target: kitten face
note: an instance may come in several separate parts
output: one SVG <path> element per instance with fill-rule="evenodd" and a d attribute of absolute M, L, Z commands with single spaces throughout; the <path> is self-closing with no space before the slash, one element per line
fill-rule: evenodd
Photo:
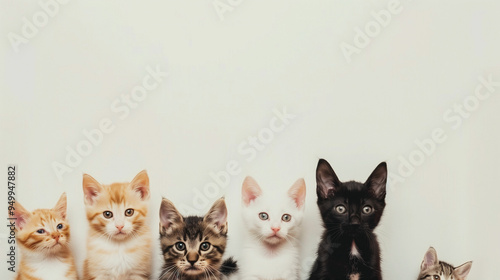
<path fill-rule="evenodd" d="M 160 239 L 165 262 L 162 274 L 161 279 L 180 279 L 186 277 L 190 279 L 212 279 L 211 276 L 218 276 L 220 267 L 222 263 L 222 256 L 225 250 L 227 239 L 227 211 L 224 199 L 217 200 L 207 214 L 203 217 L 192 216 L 184 217 L 178 212 L 173 203 L 164 198 L 161 205 L 160 212 Z"/>
<path fill-rule="evenodd" d="M 116 183 L 109 185 L 102 185 L 89 175 L 84 174 L 83 181 L 83 188 L 85 197 L 86 213 L 92 232 L 99 236 L 104 236 L 113 240 L 118 241 L 126 240 L 140 233 L 141 227 L 146 226 L 146 221 L 149 196 L 149 179 L 146 171 L 142 171 L 133 179 L 131 183 Z"/>
<path fill-rule="evenodd" d="M 465 280 L 469 274 L 472 264 L 472 262 L 465 263 L 460 266 L 456 267 L 446 263 L 438 260 L 437 253 L 434 248 L 430 247 L 426 253 L 423 261 L 421 265 L 421 269 L 418 280 Z"/>
<path fill-rule="evenodd" d="M 387 168 L 385 162 L 379 164 L 364 184 L 353 181 L 345 182 L 340 182 L 334 171 L 326 160 L 321 159 L 318 164 L 317 171 L 317 185 L 318 205 L 325 225 L 329 232 L 333 233 L 338 236 L 354 236 L 372 231 L 378 224 L 383 213 L 385 205 L 385 193 L 387 174 Z"/>
<path fill-rule="evenodd" d="M 261 188 L 252 177 L 248 177 L 244 180 L 242 188 L 243 210 L 243 219 L 248 231 L 258 239 L 271 246 L 278 245 L 291 239 L 295 238 L 302 220 L 303 214 L 306 190 L 304 179 L 298 179 L 289 190 L 287 196 L 279 197 L 272 197 L 263 195 Z"/>
<path fill-rule="evenodd" d="M 23 208 L 19 202 L 16 202 L 14 206 L 16 210 L 14 215 L 17 219 L 16 231 L 17 229 L 16 238 L 20 244 L 31 252 L 41 252 L 47 254 L 57 254 L 69 247 L 70 227 L 66 220 L 66 193 L 63 194 L 53 209 L 38 209 L 30 212 Z"/>

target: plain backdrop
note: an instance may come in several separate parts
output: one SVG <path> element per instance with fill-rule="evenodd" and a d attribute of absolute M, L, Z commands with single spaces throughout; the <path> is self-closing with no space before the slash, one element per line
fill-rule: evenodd
<path fill-rule="evenodd" d="M 72 229 L 72 245 L 79 270 L 84 259 L 87 228 L 81 186 L 82 174 L 87 172 L 102 183 L 131 180 L 140 170 L 147 169 L 151 182 L 151 227 L 156 239 L 158 228 L 158 209 L 163 195 L 187 212 L 203 215 L 215 199 L 225 195 L 229 210 L 229 245 L 226 254 L 238 257 L 241 242 L 240 191 L 244 176 L 251 175 L 265 188 L 286 191 L 300 176 L 307 184 L 306 214 L 300 243 L 303 275 L 308 273 L 322 230 L 316 203 L 315 167 L 319 158 L 327 158 L 341 180 L 364 181 L 380 161 L 387 161 L 391 177 L 387 189 L 387 207 L 377 231 L 383 255 L 384 279 L 416 279 L 422 258 L 429 246 L 434 246 L 440 258 L 455 265 L 474 260 L 469 279 L 496 279 L 500 254 L 498 206 L 500 162 L 500 85 L 500 22 L 498 1 L 242 1 L 231 0 L 181 1 L 69 1 L 50 7 L 52 16 L 44 16 L 43 4 L 51 1 L 0 1 L 0 57 L 1 175 L 0 206 L 7 212 L 7 165 L 17 165 L 17 198 L 27 209 L 52 208 L 63 191 L 68 194 L 69 218 Z M 14 279 L 6 264 L 8 229 L 2 226 L 0 278 Z M 53 165 L 68 165 L 65 158 L 78 147 L 87 153 L 58 178 Z M 98 129 L 103 120 L 113 128 L 89 147 L 85 133 Z M 168 77 L 157 77 L 159 82 L 147 78 L 151 71 L 168 72 Z M 283 125 L 274 118 L 285 111 L 290 115 Z M 228 164 L 238 166 L 227 178 L 222 175 Z M 388 5 L 396 5 L 400 11 L 387 17 Z M 141 92 L 143 80 L 156 86 Z M 226 179 L 217 183 L 211 172 Z M 487 89 L 481 79 L 494 81 Z M 28 27 L 36 22 L 36 32 Z M 126 97 L 135 102 L 127 106 Z M 342 48 L 352 51 L 346 56 Z"/>

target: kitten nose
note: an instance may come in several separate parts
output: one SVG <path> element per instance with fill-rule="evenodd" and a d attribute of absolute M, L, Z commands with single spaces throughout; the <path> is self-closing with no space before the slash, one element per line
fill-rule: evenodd
<path fill-rule="evenodd" d="M 350 217 L 350 224 L 353 225 L 360 225 L 360 218 L 358 216 L 354 215 Z"/>
<path fill-rule="evenodd" d="M 117 224 L 116 228 L 121 232 L 121 230 L 122 230 L 124 226 L 122 225 L 118 226 Z"/>
<path fill-rule="evenodd" d="M 273 227 L 271 228 L 274 233 L 277 233 L 280 229 L 280 227 Z"/>
<path fill-rule="evenodd" d="M 59 234 L 55 234 L 51 236 L 56 240 L 57 243 L 60 237 L 60 235 Z"/>
<path fill-rule="evenodd" d="M 187 258 L 187 260 L 193 267 L 194 265 L 197 261 L 198 259 L 198 255 L 195 253 L 188 253 Z"/>

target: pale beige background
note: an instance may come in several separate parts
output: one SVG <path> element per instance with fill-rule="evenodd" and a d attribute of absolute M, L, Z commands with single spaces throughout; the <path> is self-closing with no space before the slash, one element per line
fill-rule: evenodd
<path fill-rule="evenodd" d="M 241 241 L 238 214 L 240 185 L 245 175 L 252 174 L 265 187 L 286 189 L 299 177 L 305 177 L 308 190 L 302 247 L 304 275 L 314 255 L 321 231 L 315 200 L 315 169 L 318 158 L 324 157 L 331 163 L 341 180 L 364 180 L 380 161 L 387 161 L 391 174 L 401 175 L 402 162 L 420 151 L 415 141 L 431 137 L 434 129 L 441 129 L 447 137 L 403 180 L 389 183 L 386 212 L 378 230 L 383 254 L 384 279 L 415 279 L 424 253 L 431 244 L 442 259 L 457 265 L 469 260 L 474 260 L 470 279 L 496 279 L 500 255 L 498 207 L 500 163 L 500 86 L 458 124 L 444 117 L 455 117 L 454 106 L 472 98 L 481 76 L 500 81 L 500 2 L 490 1 L 400 1 L 401 11 L 348 62 L 340 49 L 342 42 L 352 44 L 358 28 L 364 29 L 373 19 L 372 13 L 387 9 L 388 1 L 232 1 L 232 9 L 219 17 L 212 0 L 126 3 L 94 1 L 67 1 L 16 53 L 9 41 L 9 33 L 21 34 L 25 17 L 29 20 L 42 9 L 36 1 L 2 1 L 0 5 L 1 30 L 0 55 L 1 177 L 5 185 L 7 163 L 18 165 L 18 198 L 27 208 L 52 207 L 62 192 L 68 192 L 74 251 L 80 268 L 85 256 L 86 223 L 81 190 L 81 174 L 85 171 L 104 183 L 129 180 L 142 169 L 148 169 L 152 186 L 151 223 L 156 233 L 158 206 L 163 195 L 180 205 L 192 206 L 196 191 L 213 181 L 209 174 L 223 170 L 232 159 L 239 163 L 241 171 L 230 178 L 229 186 L 215 193 L 213 197 L 226 195 L 230 210 L 230 244 L 227 253 L 238 256 L 237 243 Z M 100 120 L 109 118 L 115 127 L 75 168 L 58 179 L 52 167 L 53 161 L 64 163 L 68 147 L 73 149 L 86 138 L 82 131 L 98 128 Z M 128 95 L 148 74 L 147 67 L 157 67 L 170 74 L 124 119 L 110 107 L 124 95 Z M 250 161 L 237 148 L 250 137 L 263 133 L 275 115 L 272 111 L 284 108 L 295 117 Z M 4 257 L 0 257 L 2 280 L 14 276 L 6 270 Z M 6 250 L 6 227 L 0 227 L 2 256 Z M 0 207 L 6 210 L 6 188 L 0 188 Z M 207 210 L 207 206 L 197 210 L 199 214 Z"/>

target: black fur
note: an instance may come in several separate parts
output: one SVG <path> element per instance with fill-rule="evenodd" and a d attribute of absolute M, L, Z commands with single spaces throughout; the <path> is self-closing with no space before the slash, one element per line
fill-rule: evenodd
<path fill-rule="evenodd" d="M 238 271 L 237 263 L 238 262 L 232 259 L 234 258 L 231 257 L 225 260 L 220 268 L 220 272 L 224 275 L 228 276 Z"/>
<path fill-rule="evenodd" d="M 386 162 L 380 163 L 364 184 L 353 181 L 340 182 L 330 165 L 326 160 L 320 158 L 316 172 L 317 182 L 317 192 L 318 198 L 317 202 L 322 218 L 325 229 L 317 253 L 317 258 L 310 275 L 309 280 L 341 280 L 350 279 L 350 274 L 359 274 L 359 280 L 382 280 L 382 275 L 380 265 L 380 251 L 376 236 L 373 231 L 380 221 L 385 205 L 387 171 Z M 361 258 L 351 256 L 352 245 L 354 242 Z M 364 207 L 371 207 L 371 212 L 367 214 L 363 212 Z M 345 212 L 341 213 L 342 209 L 337 206 L 344 206 Z"/>

